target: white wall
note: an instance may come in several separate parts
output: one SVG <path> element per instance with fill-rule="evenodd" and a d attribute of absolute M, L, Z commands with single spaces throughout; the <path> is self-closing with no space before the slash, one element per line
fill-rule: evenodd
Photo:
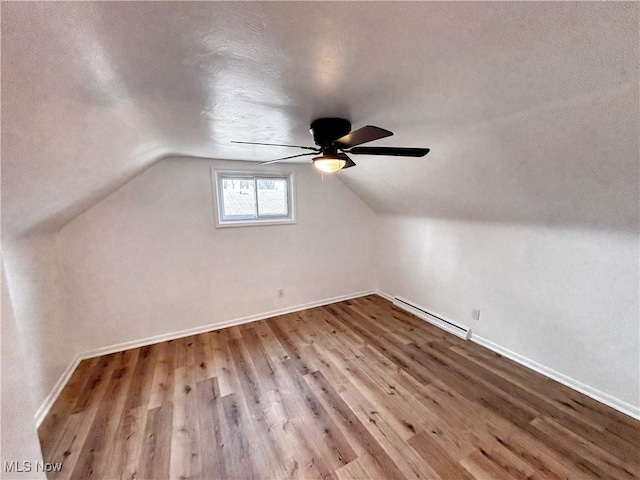
<path fill-rule="evenodd" d="M 224 321 L 372 289 L 374 285 L 372 264 L 375 214 L 336 177 L 322 174 L 308 165 L 289 165 L 261 167 L 245 162 L 226 162 L 197 159 L 164 159 L 93 208 L 81 215 L 59 232 L 58 238 L 69 305 L 64 335 L 70 337 L 69 348 L 81 352 L 124 342 Z M 262 171 L 296 171 L 297 223 L 292 225 L 227 228 L 216 229 L 214 225 L 211 166 L 233 170 L 253 168 Z M 284 298 L 277 297 L 278 288 L 285 288 Z"/>
<path fill-rule="evenodd" d="M 25 377 L 25 373 L 28 369 L 25 353 L 22 349 L 22 343 L 19 338 L 6 279 L 4 265 L 2 264 L 2 290 L 1 294 L 2 306 L 1 378 L 2 406 L 1 411 L 0 478 L 17 478 L 42 479 L 47 478 L 43 472 L 35 472 L 36 462 L 42 462 L 42 456 L 39 445 L 33 415 L 35 411 Z M 30 462 L 35 471 L 20 473 L 16 472 L 5 472 L 5 462 L 19 462 L 22 469 L 26 470 L 24 462 Z"/>
<path fill-rule="evenodd" d="M 448 220 L 380 214 L 378 218 L 376 257 L 377 287 L 385 293 L 402 296 L 428 309 L 471 327 L 473 333 L 631 405 L 637 409 L 640 405 L 640 343 L 638 259 L 640 255 L 637 232 L 561 228 L 531 225 Z M 480 322 L 471 321 L 471 308 L 481 309 Z"/>
<path fill-rule="evenodd" d="M 18 239 L 8 239 L 4 237 L 2 246 L 5 270 L 16 320 L 17 333 L 22 344 L 27 364 L 23 374 L 23 379 L 28 380 L 32 397 L 38 407 L 43 398 L 47 395 L 64 370 L 72 361 L 75 355 L 74 348 L 74 331 L 67 323 L 68 314 L 66 293 L 64 289 L 64 280 L 60 275 L 60 259 L 58 253 L 57 237 L 55 233 L 32 234 Z"/>

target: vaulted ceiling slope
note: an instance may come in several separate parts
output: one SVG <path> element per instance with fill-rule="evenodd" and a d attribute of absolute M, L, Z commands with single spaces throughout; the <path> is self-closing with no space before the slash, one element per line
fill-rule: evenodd
<path fill-rule="evenodd" d="M 2 6 L 2 219 L 5 232 L 15 235 L 35 229 L 56 229 L 161 157 L 170 153 L 243 160 L 265 160 L 296 152 L 284 149 L 230 145 L 232 139 L 309 145 L 308 122 L 326 115 L 349 117 L 355 126 L 374 123 L 397 133 L 378 144 L 431 147 L 431 153 L 423 159 L 358 157 L 358 167 L 341 173 L 343 180 L 377 211 L 504 222 L 526 222 L 638 229 L 638 39 L 639 3 L 416 3 L 286 2 L 260 3 L 208 2 L 93 2 L 89 3 L 5 2 Z"/>

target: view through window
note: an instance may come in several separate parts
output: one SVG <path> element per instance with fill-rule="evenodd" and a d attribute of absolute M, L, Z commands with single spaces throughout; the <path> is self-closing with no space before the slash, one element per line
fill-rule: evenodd
<path fill-rule="evenodd" d="M 291 202 L 291 176 L 274 176 L 239 174 L 229 174 L 217 173 L 218 206 L 220 223 L 248 222 L 267 223 L 271 220 L 293 221 Z"/>

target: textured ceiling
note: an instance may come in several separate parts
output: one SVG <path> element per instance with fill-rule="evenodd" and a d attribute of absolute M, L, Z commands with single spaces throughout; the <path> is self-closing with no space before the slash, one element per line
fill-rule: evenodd
<path fill-rule="evenodd" d="M 477 220 L 636 229 L 638 222 L 638 48 L 639 3 L 441 3 L 171 2 L 42 3 L 11 2 L 2 4 L 2 225 L 11 236 L 35 229 L 56 229 L 166 154 L 261 161 L 299 152 L 295 150 L 231 145 L 229 140 L 311 143 L 307 125 L 317 116 L 347 116 L 355 127 L 370 123 L 395 131 L 395 136 L 376 143 L 391 146 L 427 146 L 433 150 L 423 159 L 357 156 L 358 167 L 340 173 L 342 180 L 377 211 Z"/>

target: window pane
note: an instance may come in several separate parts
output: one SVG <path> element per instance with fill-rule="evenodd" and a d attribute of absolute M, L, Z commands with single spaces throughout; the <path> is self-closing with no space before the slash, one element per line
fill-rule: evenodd
<path fill-rule="evenodd" d="M 244 218 L 256 218 L 257 214 L 256 209 L 254 183 L 253 178 L 223 178 L 221 182 L 223 193 L 223 204 L 224 208 L 223 219 Z"/>
<path fill-rule="evenodd" d="M 259 216 L 287 216 L 288 212 L 287 197 L 288 199 L 287 186 L 287 181 L 284 179 L 276 179 L 264 178 L 257 180 L 258 210 Z"/>

